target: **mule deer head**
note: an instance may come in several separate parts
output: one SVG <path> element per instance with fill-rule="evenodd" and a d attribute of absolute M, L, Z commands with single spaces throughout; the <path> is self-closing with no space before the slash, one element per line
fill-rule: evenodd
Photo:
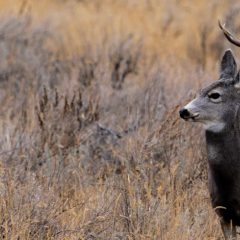
<path fill-rule="evenodd" d="M 185 106 L 180 112 L 180 117 L 188 121 L 199 122 L 203 124 L 206 129 L 214 131 L 220 131 L 232 124 L 237 106 L 240 104 L 240 76 L 239 72 L 236 76 L 236 62 L 231 51 L 232 50 L 227 50 L 224 55 L 222 59 L 219 80 L 213 83 L 200 91 L 198 96 Z"/>

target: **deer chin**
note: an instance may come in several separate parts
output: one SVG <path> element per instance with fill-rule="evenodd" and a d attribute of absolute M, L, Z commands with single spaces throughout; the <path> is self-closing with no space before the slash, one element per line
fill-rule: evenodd
<path fill-rule="evenodd" d="M 199 117 L 199 113 L 195 113 L 197 114 L 193 114 L 190 119 L 194 122 L 194 121 L 198 121 Z"/>
<path fill-rule="evenodd" d="M 199 115 L 197 112 L 196 114 L 192 114 L 192 115 L 186 118 L 183 119 L 186 121 L 195 122 L 199 122 Z"/>

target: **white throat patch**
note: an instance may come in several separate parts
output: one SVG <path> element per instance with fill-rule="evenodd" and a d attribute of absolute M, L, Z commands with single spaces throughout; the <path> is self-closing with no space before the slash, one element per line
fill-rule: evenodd
<path fill-rule="evenodd" d="M 222 122 L 211 121 L 207 121 L 203 123 L 204 129 L 207 130 L 214 132 L 220 132 L 225 128 L 225 124 Z"/>

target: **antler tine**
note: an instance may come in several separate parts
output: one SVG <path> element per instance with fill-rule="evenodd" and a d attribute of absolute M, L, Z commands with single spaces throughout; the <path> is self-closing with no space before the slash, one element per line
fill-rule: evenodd
<path fill-rule="evenodd" d="M 222 25 L 222 24 L 219 19 L 218 22 L 220 28 L 223 32 L 225 36 L 230 42 L 239 47 L 240 47 L 240 40 L 236 39 L 225 27 L 225 24 Z"/>

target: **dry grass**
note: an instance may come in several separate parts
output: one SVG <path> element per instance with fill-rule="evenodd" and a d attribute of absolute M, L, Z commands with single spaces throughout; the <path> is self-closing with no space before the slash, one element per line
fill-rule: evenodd
<path fill-rule="evenodd" d="M 225 18 L 235 31 L 240 32 L 239 27 L 235 22 L 239 15 L 240 6 L 214 1 L 196 1 L 196 5 L 188 1 L 127 0 L 57 1 L 0 1 L 0 101 L 0 239 L 135 239 L 174 239 L 183 240 L 221 239 L 221 233 L 216 216 L 210 205 L 207 187 L 205 148 L 201 129 L 179 120 L 178 109 L 191 98 L 201 86 L 216 78 L 219 58 L 227 44 L 217 27 L 217 18 Z"/>

